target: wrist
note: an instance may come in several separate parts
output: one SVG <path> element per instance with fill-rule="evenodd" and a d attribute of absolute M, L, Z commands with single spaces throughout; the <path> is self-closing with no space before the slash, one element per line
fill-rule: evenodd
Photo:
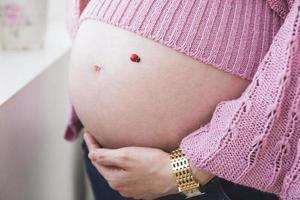
<path fill-rule="evenodd" d="M 202 186 L 206 185 L 214 176 L 214 175 L 206 171 L 201 169 L 197 169 L 196 166 L 191 163 L 185 155 L 183 151 L 181 149 L 177 149 L 172 151 L 169 155 L 170 155 L 170 163 L 172 168 L 172 172 L 177 184 L 178 192 L 182 193 L 186 198 L 189 198 L 197 196 L 204 194 L 204 188 Z"/>
<path fill-rule="evenodd" d="M 199 182 L 200 185 L 203 186 L 211 180 L 215 175 L 211 174 L 211 173 L 206 171 L 202 169 L 200 169 L 198 168 L 189 161 L 189 162 L 193 176 L 196 181 Z"/>
<path fill-rule="evenodd" d="M 192 169 L 191 169 L 189 161 L 185 156 L 181 149 L 175 149 L 177 150 L 173 150 L 170 154 L 170 160 L 172 168 L 173 173 L 176 179 L 178 190 L 181 194 L 185 196 L 185 198 L 189 198 L 197 196 L 204 194 L 199 187 L 200 185 L 194 177 L 192 173 Z"/>
<path fill-rule="evenodd" d="M 166 181 L 165 187 L 162 195 L 167 195 L 176 194 L 180 191 L 178 191 L 178 187 L 176 179 L 172 171 L 172 168 L 170 164 L 170 154 L 168 153 L 167 152 L 163 159 L 165 160 L 165 167 L 166 165 L 164 172 L 163 172 L 165 176 L 163 176 Z"/>

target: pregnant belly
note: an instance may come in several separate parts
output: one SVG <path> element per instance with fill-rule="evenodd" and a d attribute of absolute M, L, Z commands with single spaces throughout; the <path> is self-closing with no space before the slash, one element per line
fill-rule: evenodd
<path fill-rule="evenodd" d="M 69 89 L 71 100 L 78 115 L 86 130 L 93 134 L 102 146 L 110 148 L 117 148 L 127 146 L 145 146 L 159 148 L 168 151 L 177 148 L 182 138 L 209 121 L 216 106 L 221 101 L 236 98 L 244 91 L 249 82 L 202 63 L 174 50 L 149 39 L 127 31 L 99 21 L 88 20 L 82 23 L 75 39 L 71 58 L 69 82 Z M 137 53 L 141 58 L 141 63 L 132 62 L 128 59 L 132 53 Z"/>

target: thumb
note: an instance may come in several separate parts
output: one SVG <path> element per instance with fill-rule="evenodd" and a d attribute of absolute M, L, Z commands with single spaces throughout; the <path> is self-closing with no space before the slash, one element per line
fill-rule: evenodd
<path fill-rule="evenodd" d="M 85 132 L 83 136 L 84 138 L 84 140 L 87 146 L 89 151 L 91 151 L 98 148 L 101 148 L 100 144 L 99 144 L 93 136 L 89 133 Z"/>

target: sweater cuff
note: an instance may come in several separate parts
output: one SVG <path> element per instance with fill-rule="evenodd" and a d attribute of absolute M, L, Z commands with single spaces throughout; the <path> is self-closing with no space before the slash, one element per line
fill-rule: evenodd
<path fill-rule="evenodd" d="M 75 111 L 73 107 L 71 109 L 71 114 L 69 120 L 69 121 L 66 127 L 64 136 L 65 140 L 69 141 L 73 141 L 77 139 L 78 136 L 80 131 L 82 130 L 83 126 Z"/>

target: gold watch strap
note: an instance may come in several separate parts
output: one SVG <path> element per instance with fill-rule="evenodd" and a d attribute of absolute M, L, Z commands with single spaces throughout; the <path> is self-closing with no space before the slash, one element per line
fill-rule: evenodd
<path fill-rule="evenodd" d="M 198 182 L 196 182 L 192 174 L 192 171 L 188 160 L 185 156 L 181 149 L 176 149 L 170 153 L 170 157 L 173 174 L 174 174 L 178 185 L 178 189 L 180 193 L 181 192 L 185 194 L 194 193 L 194 196 L 198 196 L 198 195 L 202 194 L 198 189 L 200 185 Z"/>

